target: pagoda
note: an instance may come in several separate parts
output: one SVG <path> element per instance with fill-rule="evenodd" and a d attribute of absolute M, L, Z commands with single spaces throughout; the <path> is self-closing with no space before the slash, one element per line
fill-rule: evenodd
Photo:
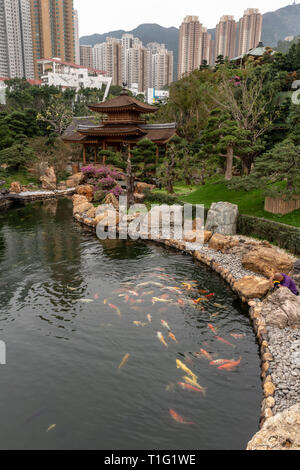
<path fill-rule="evenodd" d="M 123 89 L 121 95 L 105 102 L 89 106 L 89 109 L 104 116 L 99 124 L 95 125 L 92 118 L 88 118 L 88 121 L 82 119 L 74 120 L 71 126 L 70 125 L 61 139 L 66 143 L 83 144 L 83 164 L 86 164 L 87 147 L 93 147 L 94 151 L 94 161 L 97 162 L 97 157 L 99 148 L 104 151 L 111 148 L 119 152 L 125 144 L 128 148 L 129 155 L 136 144 L 143 139 L 148 139 L 157 145 L 157 161 L 159 154 L 159 147 L 166 147 L 167 143 L 176 135 L 176 123 L 156 124 L 147 124 L 142 115 L 154 113 L 158 110 L 155 106 L 149 105 L 129 96 L 127 90 Z M 102 161 L 105 163 L 105 156 Z"/>

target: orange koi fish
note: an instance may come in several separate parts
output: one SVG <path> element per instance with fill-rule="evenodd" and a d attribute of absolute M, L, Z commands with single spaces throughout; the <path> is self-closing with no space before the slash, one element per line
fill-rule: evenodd
<path fill-rule="evenodd" d="M 225 364 L 230 363 L 234 361 L 233 359 L 229 360 L 225 359 L 216 359 L 218 360 L 214 360 L 210 362 L 210 365 L 212 365 L 216 366 Z"/>
<path fill-rule="evenodd" d="M 208 326 L 215 335 L 217 334 L 217 332 L 215 328 L 212 324 L 208 324 Z"/>
<path fill-rule="evenodd" d="M 198 355 L 199 354 L 200 354 L 208 360 L 212 361 L 213 359 L 213 358 L 210 353 L 209 354 L 206 350 L 202 349 L 201 348 L 200 353 L 194 353 Z"/>
<path fill-rule="evenodd" d="M 157 335 L 158 338 L 165 347 L 168 347 L 168 345 L 165 340 L 163 334 L 160 332 L 158 332 Z"/>
<path fill-rule="evenodd" d="M 145 327 L 147 324 L 140 321 L 133 321 L 133 323 L 136 327 L 137 326 Z"/>
<path fill-rule="evenodd" d="M 112 309 L 115 310 L 118 316 L 121 317 L 121 313 L 119 308 L 112 304 L 107 305 Z"/>
<path fill-rule="evenodd" d="M 147 319 L 150 325 L 151 321 L 152 323 L 152 318 L 151 314 L 149 314 L 147 315 Z"/>
<path fill-rule="evenodd" d="M 182 299 L 178 299 L 178 304 L 180 305 L 184 305 L 184 301 Z"/>
<path fill-rule="evenodd" d="M 192 385 L 181 382 L 178 382 L 178 384 L 183 390 L 199 392 L 200 393 L 202 393 L 202 390 L 200 388 L 192 386 Z"/>
<path fill-rule="evenodd" d="M 241 356 L 239 360 L 227 363 L 218 367 L 218 369 L 222 370 L 226 370 L 231 371 L 241 363 L 242 358 Z"/>
<path fill-rule="evenodd" d="M 169 336 L 173 341 L 177 343 L 178 342 L 174 334 L 170 332 L 169 335 Z"/>
<path fill-rule="evenodd" d="M 106 305 L 107 305 L 108 301 L 107 299 L 104 299 L 103 304 Z"/>
<path fill-rule="evenodd" d="M 119 370 L 123 367 L 128 360 L 130 356 L 130 354 L 126 354 L 123 358 L 119 366 Z"/>
<path fill-rule="evenodd" d="M 241 339 L 247 336 L 245 335 L 247 334 L 236 334 L 232 333 L 230 334 L 233 338 L 237 339 Z"/>
<path fill-rule="evenodd" d="M 191 425 L 194 424 L 193 422 L 189 421 L 187 421 L 182 417 L 178 414 L 177 414 L 175 410 L 171 409 L 170 408 L 169 412 L 174 421 L 175 421 L 181 424 Z"/>
<path fill-rule="evenodd" d="M 184 283 L 186 282 L 182 283 L 182 285 L 186 288 L 188 289 L 186 290 L 192 290 L 192 285 L 189 283 Z"/>
<path fill-rule="evenodd" d="M 197 300 L 194 300 L 192 301 L 196 304 L 200 304 L 198 303 L 208 300 L 205 298 L 200 298 L 202 297 L 198 298 Z"/>
<path fill-rule="evenodd" d="M 223 338 L 218 336 L 216 336 L 216 339 L 221 342 L 225 344 L 229 345 L 233 347 L 235 347 L 234 345 Z"/>
<path fill-rule="evenodd" d="M 200 290 L 199 288 L 198 292 L 201 294 L 207 294 L 210 293 L 206 290 Z"/>

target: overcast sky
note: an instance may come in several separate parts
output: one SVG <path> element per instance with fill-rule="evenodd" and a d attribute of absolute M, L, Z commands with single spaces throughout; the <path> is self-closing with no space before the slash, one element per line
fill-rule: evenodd
<path fill-rule="evenodd" d="M 215 27 L 221 16 L 225 14 L 235 15 L 236 20 L 240 18 L 246 8 L 259 8 L 262 13 L 275 10 L 292 3 L 292 0 L 238 0 L 228 0 L 225 2 L 221 0 L 210 0 L 202 2 L 199 0 L 109 0 L 74 0 L 74 6 L 79 12 L 79 20 L 80 36 L 90 35 L 96 33 L 100 34 L 115 30 L 122 29 L 128 31 L 133 29 L 143 23 L 156 23 L 166 27 L 174 26 L 179 27 L 185 15 L 197 15 L 204 26 L 211 28 Z"/>

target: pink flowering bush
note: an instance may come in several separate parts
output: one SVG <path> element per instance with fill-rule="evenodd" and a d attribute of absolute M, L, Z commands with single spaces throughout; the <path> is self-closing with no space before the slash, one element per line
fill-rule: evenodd
<path fill-rule="evenodd" d="M 94 195 L 94 200 L 98 202 L 99 201 L 103 200 L 106 195 L 110 193 L 117 197 L 119 197 L 123 192 L 122 188 L 118 184 L 116 180 L 120 179 L 121 175 L 118 171 L 109 169 L 108 167 L 104 166 L 97 168 L 92 165 L 89 165 L 81 169 L 84 176 L 84 181 L 94 187 L 93 191 Z"/>

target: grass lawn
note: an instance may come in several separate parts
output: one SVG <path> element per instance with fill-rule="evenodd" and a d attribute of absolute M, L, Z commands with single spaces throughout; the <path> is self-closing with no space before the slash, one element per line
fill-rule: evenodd
<path fill-rule="evenodd" d="M 203 186 L 199 186 L 191 188 L 181 185 L 175 186 L 175 194 L 184 202 L 195 204 L 204 204 L 208 209 L 212 203 L 221 201 L 233 203 L 239 205 L 239 213 L 268 219 L 290 225 L 300 227 L 300 209 L 289 214 L 285 215 L 274 215 L 264 211 L 264 199 L 263 190 L 255 190 L 250 192 L 229 190 L 223 181 L 212 181 Z"/>
<path fill-rule="evenodd" d="M 16 181 L 25 186 L 31 184 L 35 184 L 38 188 L 39 184 L 37 178 L 36 178 L 25 170 L 19 170 L 18 172 L 6 171 L 2 170 L 0 173 L 0 181 L 1 179 L 5 180 L 5 183 L 3 187 L 9 189 L 11 184 L 11 183 Z"/>

